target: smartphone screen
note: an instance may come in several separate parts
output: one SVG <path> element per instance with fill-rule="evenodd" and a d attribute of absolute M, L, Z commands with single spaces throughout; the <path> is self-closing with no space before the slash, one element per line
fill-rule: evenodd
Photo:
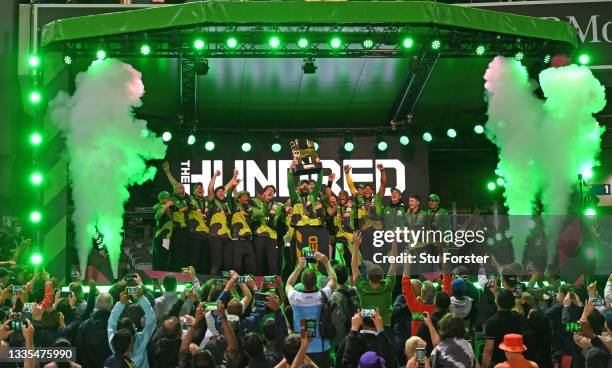
<path fill-rule="evenodd" d="M 372 317 L 374 314 L 374 309 L 363 309 L 362 308 L 361 313 L 362 318 Z"/>
<path fill-rule="evenodd" d="M 412 320 L 415 321 L 420 321 L 424 320 L 424 314 L 422 313 L 412 313 Z"/>
<path fill-rule="evenodd" d="M 317 320 L 311 319 L 307 320 L 306 321 L 306 327 L 308 334 L 309 337 L 316 337 L 316 328 Z"/>
<path fill-rule="evenodd" d="M 217 310 L 217 307 L 218 303 L 216 302 L 207 302 L 205 305 L 205 310 L 206 312 L 213 311 Z"/>
<path fill-rule="evenodd" d="M 416 350 L 416 359 L 419 366 L 420 366 L 424 365 L 426 353 L 425 348 L 418 347 Z"/>

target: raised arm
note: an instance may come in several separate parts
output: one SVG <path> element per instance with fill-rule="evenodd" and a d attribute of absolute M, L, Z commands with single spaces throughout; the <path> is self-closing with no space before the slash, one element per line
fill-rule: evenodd
<path fill-rule="evenodd" d="M 393 241 L 392 246 L 390 253 L 391 256 L 395 258 L 397 255 L 398 254 L 397 243 L 396 241 Z M 396 274 L 397 264 L 398 263 L 392 262 L 390 266 L 388 271 L 388 275 L 394 275 Z"/>
<path fill-rule="evenodd" d="M 328 258 L 323 254 L 319 252 L 315 252 L 315 259 L 319 262 L 323 263 L 329 278 L 329 280 L 328 284 L 332 290 L 335 288 L 337 280 L 336 277 L 335 271 Z"/>
<path fill-rule="evenodd" d="M 288 297 L 290 293 L 290 292 L 294 290 L 294 286 L 299 276 L 304 268 L 306 264 L 306 260 L 304 257 L 300 257 L 296 266 L 294 270 L 289 277 L 286 284 L 286 293 Z"/>
<path fill-rule="evenodd" d="M 287 186 L 289 194 L 289 197 L 292 203 L 293 203 L 297 202 L 298 198 L 295 188 L 295 184 L 294 179 L 292 168 L 297 164 L 296 160 L 292 161 L 291 166 L 288 170 L 287 173 Z"/>
<path fill-rule="evenodd" d="M 167 177 L 168 180 L 174 189 L 177 184 L 178 184 L 178 181 L 175 179 L 170 171 L 170 168 L 169 163 L 167 160 L 162 163 L 162 168 Z"/>
<path fill-rule="evenodd" d="M 327 209 L 328 215 L 332 217 L 335 216 L 337 209 L 337 201 L 335 205 L 331 205 L 331 200 L 332 192 L 331 188 L 333 184 L 333 182 L 335 178 L 335 174 L 331 173 L 328 177 L 328 182 L 325 191 L 325 195 L 327 203 Z"/>
<path fill-rule="evenodd" d="M 119 302 L 116 303 L 112 310 L 108 320 L 107 326 L 107 330 L 108 344 L 112 347 L 111 343 L 114 336 L 116 332 L 117 323 L 128 301 L 128 295 L 126 289 L 120 293 Z"/>
<path fill-rule="evenodd" d="M 220 176 L 221 172 L 217 169 L 213 174 L 209 183 L 207 193 L 207 197 L 210 202 L 214 199 L 215 195 L 214 191 L 215 187 L 216 178 Z"/>
<path fill-rule="evenodd" d="M 236 189 L 236 187 L 240 181 L 237 177 L 238 177 L 239 172 L 235 169 L 233 172 L 233 175 L 231 179 L 225 184 L 225 188 L 226 192 L 228 192 L 232 189 Z"/>
<path fill-rule="evenodd" d="M 351 166 L 349 165 L 345 165 L 344 168 L 345 177 L 348 185 L 351 196 L 355 196 L 357 192 L 353 181 L 350 173 L 351 171 Z"/>
<path fill-rule="evenodd" d="M 377 168 L 380 172 L 381 173 L 380 186 L 378 192 L 378 194 L 382 197 L 384 197 L 385 191 L 387 184 L 387 178 L 384 166 L 381 164 L 377 164 Z"/>

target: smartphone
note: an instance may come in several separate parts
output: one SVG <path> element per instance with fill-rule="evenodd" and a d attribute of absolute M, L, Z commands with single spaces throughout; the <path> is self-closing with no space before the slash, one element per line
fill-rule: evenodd
<path fill-rule="evenodd" d="M 266 293 L 257 291 L 254 296 L 257 301 L 267 302 L 269 293 Z"/>
<path fill-rule="evenodd" d="M 130 295 L 136 295 L 140 288 L 138 286 L 134 286 L 132 287 L 127 287 L 127 293 Z"/>
<path fill-rule="evenodd" d="M 412 320 L 415 321 L 423 321 L 425 317 L 424 314 L 425 313 L 412 313 Z"/>
<path fill-rule="evenodd" d="M 71 294 L 71 292 L 69 291 L 60 291 L 60 298 L 66 298 L 70 296 Z"/>
<path fill-rule="evenodd" d="M 75 265 L 72 265 L 70 271 L 70 276 L 72 280 L 76 280 L 77 276 L 77 270 Z"/>
<path fill-rule="evenodd" d="M 306 325 L 305 325 L 308 335 L 308 336 L 313 338 L 316 337 L 316 334 L 317 320 L 313 319 L 307 319 L 306 321 Z"/>
<path fill-rule="evenodd" d="M 228 271 L 222 271 L 222 278 L 226 280 L 230 278 L 230 272 Z"/>
<path fill-rule="evenodd" d="M 304 253 L 304 257 L 308 263 L 312 263 L 316 261 L 315 258 L 315 252 L 313 251 L 305 251 Z"/>
<path fill-rule="evenodd" d="M 191 282 L 186 282 L 184 285 L 184 289 L 187 290 L 192 290 L 193 288 L 193 283 Z"/>
<path fill-rule="evenodd" d="M 159 290 L 161 289 L 160 284 L 160 280 L 155 278 L 153 279 L 152 280 L 152 284 L 153 290 Z"/>
<path fill-rule="evenodd" d="M 424 366 L 425 364 L 426 351 L 425 348 L 421 347 L 417 347 L 416 352 L 416 359 L 418 366 Z"/>
<path fill-rule="evenodd" d="M 573 295 L 574 293 L 575 295 L 575 286 L 571 285 L 570 287 L 569 285 L 568 292 Z"/>
<path fill-rule="evenodd" d="M 565 323 L 565 331 L 568 332 L 581 332 L 581 326 L 577 323 L 579 322 L 567 322 L 569 323 Z"/>
<path fill-rule="evenodd" d="M 21 285 L 12 285 L 12 293 L 15 294 L 21 291 L 22 289 L 23 291 L 23 286 Z"/>
<path fill-rule="evenodd" d="M 595 297 L 597 298 L 593 298 L 593 305 L 596 307 L 603 307 L 605 305 L 604 300 L 603 298 Z"/>
<path fill-rule="evenodd" d="M 548 290 L 547 293 L 550 297 L 556 297 L 556 291 L 554 290 Z"/>
<path fill-rule="evenodd" d="M 276 277 L 274 276 L 264 276 L 263 279 L 263 283 L 275 283 L 276 279 Z"/>
<path fill-rule="evenodd" d="M 375 310 L 373 309 L 362 309 L 361 312 L 361 317 L 364 318 L 369 318 L 373 317 Z"/>
<path fill-rule="evenodd" d="M 236 279 L 236 283 L 239 284 L 244 284 L 248 283 L 249 276 L 238 276 Z"/>
<path fill-rule="evenodd" d="M 211 311 L 215 311 L 217 310 L 218 302 L 207 302 L 205 305 L 205 311 L 207 312 Z"/>
<path fill-rule="evenodd" d="M 135 275 L 133 273 L 129 273 L 124 275 L 124 281 L 128 283 L 131 282 L 133 282 L 135 279 Z"/>

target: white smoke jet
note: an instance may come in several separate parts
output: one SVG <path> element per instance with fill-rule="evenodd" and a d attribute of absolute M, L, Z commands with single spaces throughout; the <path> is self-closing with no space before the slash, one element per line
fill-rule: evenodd
<path fill-rule="evenodd" d="M 484 76 L 489 119 L 486 125 L 487 137 L 499 148 L 499 161 L 496 173 L 505 179 L 504 195 L 510 216 L 510 228 L 513 238 L 515 261 L 522 262 L 525 241 L 529 233 L 529 216 L 532 212 L 533 203 L 539 195 L 544 209 L 544 224 L 548 242 L 548 261 L 552 261 L 556 253 L 556 244 L 561 223 L 564 219 L 558 216 L 567 214 L 569 196 L 576 182 L 578 173 L 587 165 L 591 167 L 597 163 L 603 127 L 599 127 L 592 115 L 605 107 L 604 88 L 587 67 L 572 66 L 545 69 L 539 78 L 546 100 L 539 100 L 534 94 L 535 82 L 529 80 L 526 68 L 513 58 L 506 58 L 497 56 L 490 64 Z"/>
<path fill-rule="evenodd" d="M 75 227 L 76 239 L 81 275 L 85 275 L 88 258 L 91 249 L 93 232 L 95 228 L 103 235 L 114 277 L 118 275 L 118 266 L 121 250 L 124 204 L 129 198 L 128 187 L 154 178 L 156 171 L 155 167 L 147 167 L 145 160 L 165 158 L 166 148 L 161 139 L 147 130 L 146 121 L 133 118 L 133 108 L 141 106 L 144 89 L 140 73 L 131 66 L 114 59 L 93 62 L 86 71 L 76 75 L 76 90 L 72 97 L 62 90 L 50 104 L 50 118 L 62 131 L 66 140 L 69 162 L 69 172 L 75 209 L 72 218 Z"/>

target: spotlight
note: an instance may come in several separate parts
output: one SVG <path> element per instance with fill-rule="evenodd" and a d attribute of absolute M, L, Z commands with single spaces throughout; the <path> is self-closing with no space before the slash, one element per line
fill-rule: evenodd
<path fill-rule="evenodd" d="M 169 142 L 172 138 L 172 134 L 169 132 L 167 131 L 162 134 L 162 140 L 165 142 Z"/>
<path fill-rule="evenodd" d="M 476 54 L 480 56 L 484 55 L 485 51 L 486 51 L 485 46 L 481 45 L 479 45 L 476 49 Z"/>
<path fill-rule="evenodd" d="M 142 44 L 140 48 L 140 53 L 144 56 L 148 56 L 151 52 L 151 47 L 147 44 Z"/>
<path fill-rule="evenodd" d="M 41 184 L 43 179 L 41 174 L 37 172 L 36 172 L 31 175 L 31 180 L 32 184 L 37 185 Z"/>
<path fill-rule="evenodd" d="M 484 127 L 481 125 L 475 125 L 474 127 L 474 131 L 476 134 L 480 134 L 484 133 Z"/>
<path fill-rule="evenodd" d="M 199 50 L 203 50 L 205 46 L 205 43 L 203 39 L 199 39 L 194 40 L 193 45 L 194 49 Z"/>
<path fill-rule="evenodd" d="M 101 49 L 96 52 L 96 56 L 97 60 L 103 60 L 105 59 L 107 55 L 105 51 Z"/>
<path fill-rule="evenodd" d="M 341 47 L 342 43 L 341 39 L 337 37 L 333 37 L 330 42 L 330 45 L 332 49 L 337 49 Z"/>
<path fill-rule="evenodd" d="M 274 141 L 276 142 L 272 143 L 271 148 L 272 152 L 276 153 L 280 152 L 282 147 L 280 143 L 278 141 Z"/>
<path fill-rule="evenodd" d="M 582 65 L 584 65 L 589 64 L 590 60 L 590 56 L 587 54 L 581 54 L 578 59 L 579 63 Z"/>
<path fill-rule="evenodd" d="M 72 64 L 72 60 L 71 56 L 67 55 L 65 56 L 64 56 L 63 60 L 66 65 L 68 65 Z"/>
<path fill-rule="evenodd" d="M 431 142 L 433 138 L 431 133 L 427 132 L 425 132 L 422 137 L 425 142 Z"/>
<path fill-rule="evenodd" d="M 300 38 L 297 44 L 299 48 L 303 49 L 307 47 L 308 47 L 309 43 L 307 39 L 305 38 Z"/>
<path fill-rule="evenodd" d="M 29 66 L 33 68 L 37 68 L 40 64 L 40 58 L 37 56 L 34 55 L 29 57 L 28 62 Z"/>
<path fill-rule="evenodd" d="M 515 59 L 520 62 L 521 61 L 524 59 L 524 53 L 520 51 L 515 54 Z"/>
<path fill-rule="evenodd" d="M 226 44 L 228 48 L 233 49 L 237 47 L 238 46 L 238 42 L 236 38 L 232 37 L 227 40 Z"/>
<path fill-rule="evenodd" d="M 490 191 L 494 191 L 496 189 L 496 185 L 494 181 L 493 183 L 492 181 L 487 183 L 487 189 Z"/>
<path fill-rule="evenodd" d="M 404 38 L 402 42 L 402 46 L 407 49 L 412 48 L 414 44 L 414 42 L 412 38 L 406 37 L 408 38 Z"/>
<path fill-rule="evenodd" d="M 447 136 L 450 138 L 455 138 L 457 135 L 457 133 L 455 129 L 451 128 L 447 130 Z"/>
<path fill-rule="evenodd" d="M 547 56 L 546 54 L 543 60 L 545 64 L 546 64 L 550 63 L 551 59 L 551 56 L 547 54 Z"/>
<path fill-rule="evenodd" d="M 268 43 L 271 48 L 275 49 L 279 47 L 280 45 L 280 39 L 276 36 L 274 36 L 270 38 Z"/>
<path fill-rule="evenodd" d="M 315 74 L 317 69 L 313 58 L 307 58 L 309 59 L 304 59 L 302 66 L 303 72 L 305 74 Z"/>
<path fill-rule="evenodd" d="M 41 213 L 38 211 L 34 211 L 30 213 L 30 220 L 34 223 L 38 223 L 41 221 L 42 217 Z"/>
<path fill-rule="evenodd" d="M 39 92 L 35 91 L 33 92 L 31 92 L 29 97 L 30 101 L 34 104 L 38 104 L 41 100 L 41 96 Z"/>
<path fill-rule="evenodd" d="M 584 213 L 584 215 L 588 217 L 592 217 L 596 216 L 596 210 L 593 208 L 587 208 Z"/>
<path fill-rule="evenodd" d="M 34 132 L 30 137 L 30 142 L 34 145 L 38 145 L 42 143 L 42 135 L 39 133 Z"/>
<path fill-rule="evenodd" d="M 499 186 L 504 186 L 505 184 L 505 180 L 502 178 L 500 177 L 496 179 L 496 185 Z"/>
<path fill-rule="evenodd" d="M 316 152 L 317 151 L 319 150 L 319 146 L 318 142 L 314 142 L 314 147 Z"/>
<path fill-rule="evenodd" d="M 204 146 L 206 151 L 210 151 L 214 150 L 215 146 L 215 145 L 214 141 L 210 140 L 206 141 Z"/>
<path fill-rule="evenodd" d="M 434 40 L 431 45 L 431 46 L 433 50 L 437 50 L 439 49 L 441 45 L 441 41 L 439 40 Z"/>
<path fill-rule="evenodd" d="M 252 148 L 251 143 L 247 142 L 243 142 L 241 146 L 241 150 L 244 152 L 248 152 L 251 151 Z"/>
<path fill-rule="evenodd" d="M 187 139 L 187 143 L 188 145 L 192 145 L 195 144 L 196 140 L 196 137 L 192 134 L 190 134 Z"/>
<path fill-rule="evenodd" d="M 363 41 L 362 46 L 367 49 L 369 49 L 373 47 L 374 46 L 374 42 L 370 39 L 367 39 Z"/>
<path fill-rule="evenodd" d="M 406 146 L 404 145 L 408 145 L 410 141 L 408 136 L 404 135 L 402 135 L 399 140 L 400 144 Z"/>
<path fill-rule="evenodd" d="M 33 253 L 31 257 L 31 262 L 33 265 L 37 265 L 41 264 L 43 259 L 41 255 L 38 253 Z"/>
<path fill-rule="evenodd" d="M 581 171 L 581 172 L 583 179 L 588 180 L 589 180 L 592 178 L 593 174 L 592 168 L 589 164 L 588 166 L 585 166 Z"/>
<path fill-rule="evenodd" d="M 384 139 L 380 139 L 377 143 L 377 149 L 382 152 L 386 151 L 388 147 L 388 146 L 387 142 Z"/>
<path fill-rule="evenodd" d="M 353 151 L 355 147 L 353 142 L 350 140 L 344 143 L 343 147 L 346 152 L 351 152 Z"/>
<path fill-rule="evenodd" d="M 200 60 L 196 60 L 195 63 L 194 67 L 196 76 L 197 75 L 207 75 L 208 72 L 210 68 L 207 59 L 202 59 Z"/>

